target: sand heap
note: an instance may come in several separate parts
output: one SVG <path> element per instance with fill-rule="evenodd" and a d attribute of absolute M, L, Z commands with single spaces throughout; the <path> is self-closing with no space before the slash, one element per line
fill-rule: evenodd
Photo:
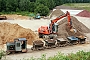
<path fill-rule="evenodd" d="M 54 10 L 51 14 L 50 17 L 57 17 L 65 13 L 63 12 L 59 9 Z"/>
<path fill-rule="evenodd" d="M 74 27 L 77 31 L 77 33 L 71 32 L 70 33 L 70 28 L 69 30 L 68 25 L 67 18 L 65 18 L 59 22 L 58 21 L 59 26 L 58 31 L 58 36 L 64 38 L 68 37 L 69 36 L 77 36 L 84 35 L 84 33 L 90 33 L 90 29 L 89 29 L 75 18 L 76 17 L 71 17 L 72 21 L 73 29 Z"/>
<path fill-rule="evenodd" d="M 90 19 L 90 12 L 86 10 L 84 10 L 82 11 L 75 16 L 79 16 L 84 17 L 89 17 Z"/>
<path fill-rule="evenodd" d="M 28 44 L 32 44 L 32 41 L 38 38 L 38 36 L 30 29 L 26 29 L 22 27 L 17 24 L 13 24 L 6 22 L 1 22 L 0 25 L 0 44 L 5 44 L 6 42 L 10 42 L 14 40 L 14 38 L 22 38 L 20 37 L 25 38 L 26 38 L 28 43 Z"/>

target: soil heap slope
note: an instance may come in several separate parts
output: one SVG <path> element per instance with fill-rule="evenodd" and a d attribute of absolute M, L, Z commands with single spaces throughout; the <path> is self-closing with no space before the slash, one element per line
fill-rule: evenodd
<path fill-rule="evenodd" d="M 22 27 L 17 24 L 13 24 L 6 22 L 1 22 L 0 25 L 0 44 L 5 44 L 7 42 L 11 42 L 15 39 L 13 38 L 26 38 L 28 43 L 28 44 L 32 44 L 32 41 L 37 38 L 39 37 L 30 29 L 26 29 Z"/>
<path fill-rule="evenodd" d="M 59 24 L 58 29 L 58 37 L 67 38 L 65 37 L 72 36 L 77 36 L 84 35 L 84 33 L 90 33 L 90 29 L 88 29 L 85 25 L 78 21 L 75 17 L 71 17 L 72 23 L 73 28 L 75 28 L 77 32 L 76 33 L 72 32 L 70 32 L 70 30 L 68 26 L 67 18 L 65 18 L 59 22 L 57 23 Z"/>

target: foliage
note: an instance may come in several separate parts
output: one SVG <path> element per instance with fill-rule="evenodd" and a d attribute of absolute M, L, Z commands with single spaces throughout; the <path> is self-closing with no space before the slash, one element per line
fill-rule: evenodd
<path fill-rule="evenodd" d="M 5 51 L 0 50 L 0 60 L 1 60 L 4 55 L 5 57 Z"/>
<path fill-rule="evenodd" d="M 6 0 L 0 0 L 0 11 L 5 11 L 6 10 L 6 6 L 5 3 L 6 5 Z"/>
<path fill-rule="evenodd" d="M 72 54 L 65 55 L 61 53 L 60 52 L 55 55 L 56 56 L 50 57 L 46 59 L 46 55 L 44 54 L 40 57 L 42 58 L 36 58 L 32 57 L 29 59 L 24 59 L 27 60 L 90 60 L 90 52 L 78 51 L 80 52 L 75 53 L 77 54 L 71 53 Z"/>
<path fill-rule="evenodd" d="M 36 5 L 43 4 L 45 6 L 47 6 L 47 2 L 49 1 L 45 0 L 36 0 Z"/>
<path fill-rule="evenodd" d="M 65 3 L 65 1 L 61 0 L 52 0 L 55 2 L 55 6 L 61 5 Z"/>
<path fill-rule="evenodd" d="M 30 12 L 34 12 L 35 7 L 35 3 L 34 2 L 30 2 L 29 9 Z"/>
<path fill-rule="evenodd" d="M 49 10 L 53 9 L 55 6 L 61 5 L 67 3 L 90 3 L 90 0 L 12 0 L 14 1 L 10 0 L 0 0 L 0 12 L 4 12 L 5 13 L 10 12 L 8 13 L 13 12 L 19 12 L 23 11 L 34 12 L 38 6 L 42 4 L 46 7 L 50 9 Z M 43 15 L 48 15 L 48 13 L 46 14 L 40 14 Z M 43 8 L 39 8 L 42 10 L 43 10 Z M 86 7 L 85 10 L 86 8 L 90 10 L 90 9 Z M 78 6 L 79 6 L 79 5 L 78 4 Z M 87 6 L 88 6 L 88 5 L 87 4 Z"/>
<path fill-rule="evenodd" d="M 46 5 L 49 9 L 53 9 L 55 6 L 55 2 L 52 0 L 47 0 L 47 5 Z"/>
<path fill-rule="evenodd" d="M 28 0 L 20 0 L 19 5 L 21 11 L 27 11 L 31 8 L 29 7 L 30 5 L 30 1 Z"/>
<path fill-rule="evenodd" d="M 65 55 L 60 54 L 60 53 L 54 56 L 54 58 L 53 56 L 51 60 L 90 60 L 90 52 L 78 51 L 80 52 L 75 53 L 77 54 L 72 53 L 65 56 Z M 50 59 L 49 58 L 49 60 L 50 60 Z"/>
<path fill-rule="evenodd" d="M 55 3 L 54 0 L 36 0 L 36 3 L 37 5 L 42 4 L 45 6 L 46 6 L 50 9 L 53 9 L 55 7 Z"/>
<path fill-rule="evenodd" d="M 72 53 L 65 57 L 68 59 L 71 60 L 90 60 L 90 52 L 88 52 L 80 51 L 75 54 Z"/>
<path fill-rule="evenodd" d="M 52 57 L 50 57 L 46 60 L 65 60 L 65 56 L 61 53 L 60 52 L 58 53 L 54 56 Z"/>
<path fill-rule="evenodd" d="M 49 12 L 49 8 L 48 7 L 43 5 L 44 4 L 41 4 L 37 6 L 35 10 L 35 12 L 40 14 L 42 16 L 46 16 Z"/>
<path fill-rule="evenodd" d="M 18 7 L 18 1 L 17 0 L 13 0 L 13 3 L 12 0 L 6 0 L 6 10 L 7 12 L 16 11 L 16 7 Z"/>
<path fill-rule="evenodd" d="M 46 60 L 46 55 L 44 54 L 40 57 L 42 58 L 37 58 L 37 60 Z"/>
<path fill-rule="evenodd" d="M 30 0 L 30 2 L 35 2 L 37 0 Z"/>

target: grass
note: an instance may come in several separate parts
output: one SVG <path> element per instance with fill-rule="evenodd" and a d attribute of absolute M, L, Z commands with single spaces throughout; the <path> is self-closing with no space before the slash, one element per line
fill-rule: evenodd
<path fill-rule="evenodd" d="M 6 55 L 5 52 L 6 51 L 0 50 L 0 60 L 2 59 L 2 57 Z"/>
<path fill-rule="evenodd" d="M 59 52 L 55 55 L 51 57 L 46 58 L 46 54 L 44 54 L 39 58 L 35 58 L 33 57 L 26 59 L 23 58 L 22 60 L 90 60 L 90 50 L 89 52 L 79 51 L 75 54 L 73 53 L 71 53 L 67 55 L 65 55 Z M 1 50 L 0 53 L 0 60 L 2 59 L 2 56 L 3 58 L 6 54 L 4 53 L 6 52 Z"/>
<path fill-rule="evenodd" d="M 34 17 L 35 15 L 35 13 L 30 12 L 26 11 L 23 11 L 19 12 L 0 12 L 0 15 L 6 14 L 9 15 L 7 14 L 11 15 L 9 14 L 15 14 L 19 15 L 26 16 Z"/>
<path fill-rule="evenodd" d="M 65 6 L 70 6 L 75 8 L 82 9 L 89 11 L 90 11 L 90 3 L 68 3 L 66 4 L 62 4 Z"/>
<path fill-rule="evenodd" d="M 80 52 L 75 53 L 77 54 L 72 53 L 67 55 L 65 55 L 59 52 L 60 53 L 58 53 L 54 56 L 48 58 L 47 59 L 45 54 L 43 54 L 40 58 L 36 58 L 32 57 L 29 59 L 22 59 L 25 60 L 90 60 L 90 52 L 78 51 Z"/>

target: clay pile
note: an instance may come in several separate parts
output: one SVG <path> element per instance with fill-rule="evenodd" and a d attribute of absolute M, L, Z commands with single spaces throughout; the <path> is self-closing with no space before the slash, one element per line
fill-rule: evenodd
<path fill-rule="evenodd" d="M 7 42 L 13 42 L 14 38 L 26 38 L 28 43 L 28 44 L 32 44 L 32 41 L 38 38 L 38 36 L 30 29 L 26 29 L 22 27 L 17 24 L 13 24 L 6 22 L 1 22 L 0 25 L 0 44 L 5 44 Z"/>
<path fill-rule="evenodd" d="M 90 33 L 90 29 L 89 29 L 75 18 L 76 17 L 71 17 L 72 23 L 73 28 L 75 28 L 77 32 L 75 33 L 70 31 L 69 26 L 68 28 L 68 23 L 67 18 L 65 18 L 59 22 L 57 23 L 59 24 L 58 31 L 58 37 L 65 38 L 67 38 L 69 36 L 77 36 L 84 35 L 84 33 Z"/>
<path fill-rule="evenodd" d="M 86 10 L 84 10 L 82 11 L 75 16 L 87 17 L 90 18 L 90 12 Z"/>

